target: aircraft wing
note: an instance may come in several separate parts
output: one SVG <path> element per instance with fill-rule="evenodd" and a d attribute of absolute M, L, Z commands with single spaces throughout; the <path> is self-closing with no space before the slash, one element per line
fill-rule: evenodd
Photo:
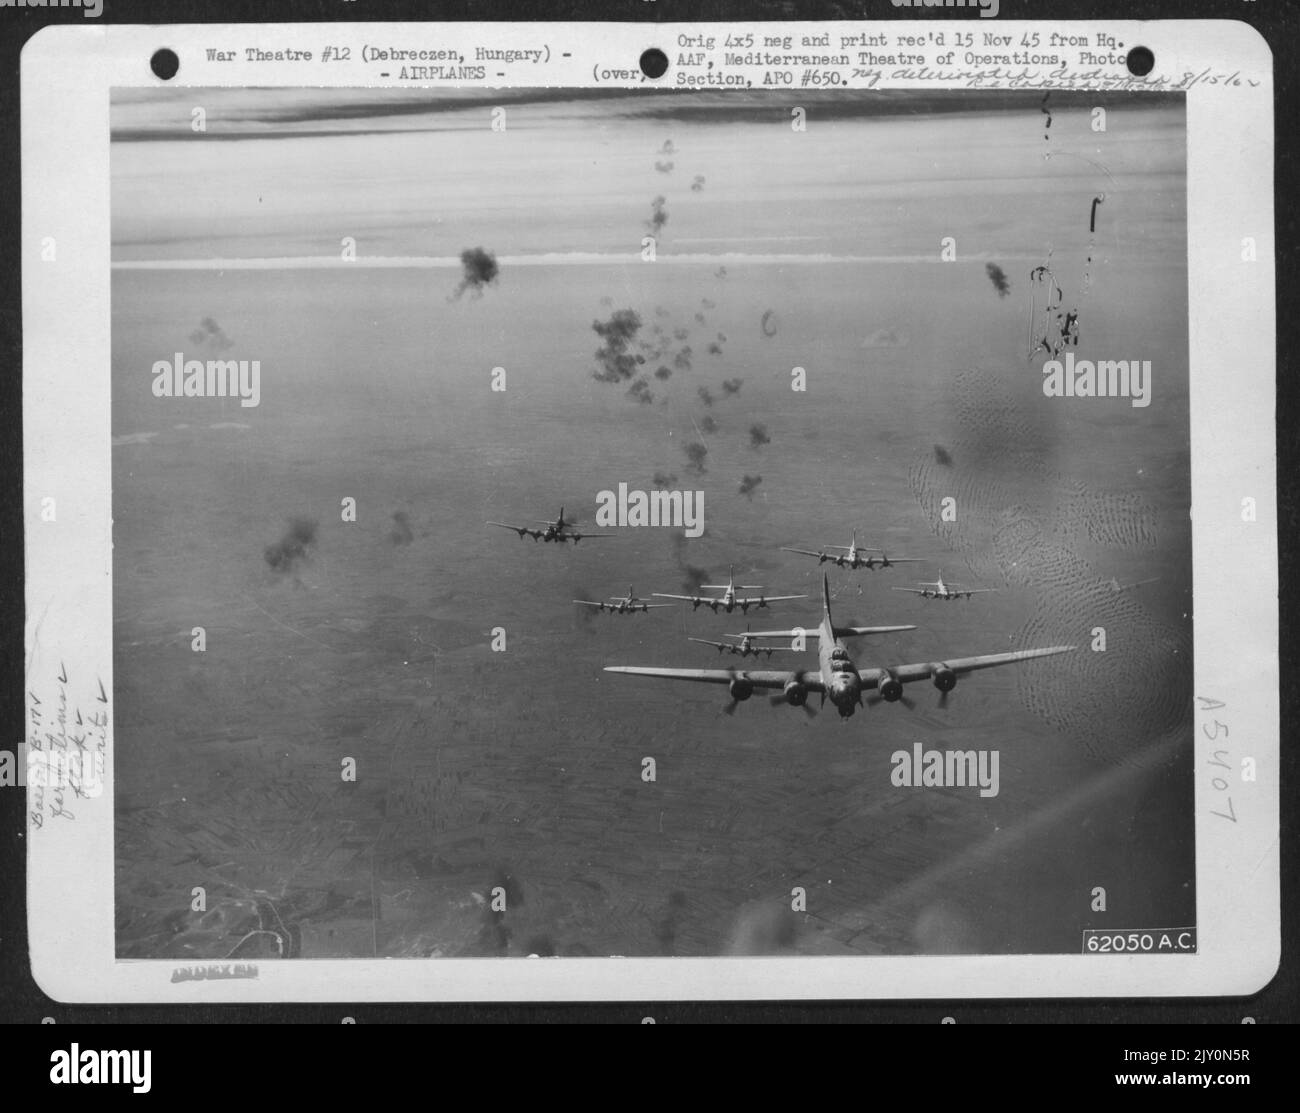
<path fill-rule="evenodd" d="M 980 593 L 996 592 L 999 589 L 979 589 L 959 588 L 960 593 L 970 595 Z"/>
<path fill-rule="evenodd" d="M 904 558 L 891 556 L 887 558 L 890 565 L 902 563 L 921 563 L 925 562 L 926 558 Z"/>
<path fill-rule="evenodd" d="M 1019 650 L 1002 653 L 960 658 L 941 659 L 934 662 L 910 664 L 888 668 L 872 668 L 860 670 L 859 676 L 864 688 L 875 689 L 888 673 L 904 683 L 932 678 L 934 664 L 942 664 L 959 676 L 978 670 L 1069 652 L 1077 647 L 1071 646 L 1057 646 L 1041 649 Z"/>
<path fill-rule="evenodd" d="M 521 537 L 527 534 L 536 538 L 541 536 L 542 531 L 536 530 L 528 526 L 521 526 L 498 522 L 490 521 L 485 524 L 487 524 L 509 529 L 518 533 Z"/>
<path fill-rule="evenodd" d="M 618 604 L 608 604 L 578 599 L 574 599 L 573 602 L 577 604 L 603 608 L 607 606 L 616 607 Z"/>
<path fill-rule="evenodd" d="M 583 533 L 567 530 L 559 536 L 563 538 L 570 538 L 576 540 L 580 540 L 600 538 L 610 538 L 618 535 Z"/>
<path fill-rule="evenodd" d="M 824 689 L 819 671 L 793 670 L 779 671 L 773 670 L 664 668 L 621 666 L 607 666 L 604 671 L 657 678 L 693 681 L 707 683 L 727 684 L 736 679 L 745 679 L 757 688 L 780 689 L 792 680 L 797 680 L 811 691 L 819 692 Z"/>
<path fill-rule="evenodd" d="M 696 602 L 707 603 L 717 601 L 709 597 L 680 595 L 654 592 L 651 597 L 666 598 L 691 602 Z"/>
<path fill-rule="evenodd" d="M 721 649 L 728 649 L 737 654 L 745 653 L 740 642 L 722 642 L 692 637 L 688 637 L 688 641 L 711 646 Z M 784 652 L 791 651 L 787 646 L 751 646 L 748 651 L 749 654 L 769 654 L 773 652 Z M 742 635 L 733 635 L 738 639 Z"/>
<path fill-rule="evenodd" d="M 891 588 L 892 590 L 922 595 L 930 593 L 934 588 L 928 588 L 924 589 L 920 588 L 904 587 L 898 587 L 896 586 Z"/>
<path fill-rule="evenodd" d="M 908 631 L 916 629 L 916 625 L 894 625 L 888 626 L 836 627 L 834 633 L 839 637 L 879 634 Z M 747 631 L 746 635 L 751 638 L 794 638 L 799 635 L 806 639 L 820 639 L 820 628 L 805 629 L 774 630 L 764 631 Z"/>
<path fill-rule="evenodd" d="M 753 605 L 763 602 L 772 603 L 772 602 L 802 599 L 808 598 L 806 595 L 792 595 L 774 596 L 768 595 L 766 596 L 761 596 L 742 598 L 739 597 L 734 600 L 737 605 Z"/>
<path fill-rule="evenodd" d="M 820 639 L 820 629 L 815 627 L 807 630 L 800 629 L 757 631 L 746 631 L 744 635 L 734 635 L 738 637 L 745 636 L 752 638 L 788 638 L 792 639 L 797 636 L 802 636 L 806 639 Z"/>
<path fill-rule="evenodd" d="M 823 552 L 819 551 L 813 551 L 796 548 L 782 547 L 781 551 L 785 551 L 819 558 L 823 556 Z M 827 547 L 830 548 L 839 548 L 837 547 Z"/>

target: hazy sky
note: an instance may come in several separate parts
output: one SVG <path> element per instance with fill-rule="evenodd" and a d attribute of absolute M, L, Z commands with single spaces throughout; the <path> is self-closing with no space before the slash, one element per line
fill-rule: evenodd
<path fill-rule="evenodd" d="M 930 252 L 940 236 L 963 230 L 972 249 L 1003 255 L 1040 252 L 1041 245 L 1013 235 L 1018 194 L 1059 178 L 1063 187 L 1039 212 L 1067 238 L 1089 190 L 1131 188 L 1131 204 L 1108 209 L 1113 219 L 1141 220 L 1145 249 L 1182 242 L 1184 114 L 1179 98 L 1120 99 L 1111 110 L 1125 125 L 1093 133 L 1087 108 L 1057 105 L 1050 139 L 1045 140 L 1040 95 L 841 94 L 831 99 L 802 97 L 810 119 L 804 133 L 790 128 L 788 95 L 717 92 L 603 96 L 464 90 L 436 94 L 401 90 L 119 90 L 111 108 L 114 260 L 337 256 L 344 236 L 356 239 L 359 256 L 454 256 L 479 243 L 502 255 L 638 252 L 656 196 L 669 217 L 659 236 L 661 251 L 916 256 Z M 912 201 L 953 193 L 953 225 L 913 224 Z M 190 113 L 198 105 L 205 109 L 207 132 L 193 132 Z M 505 131 L 491 130 L 493 108 L 505 107 Z"/>

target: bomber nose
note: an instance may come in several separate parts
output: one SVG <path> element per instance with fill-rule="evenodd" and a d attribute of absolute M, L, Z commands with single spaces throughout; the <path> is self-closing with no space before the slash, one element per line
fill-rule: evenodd
<path fill-rule="evenodd" d="M 829 696 L 844 717 L 851 715 L 858 702 L 858 692 L 859 684 L 856 677 L 843 676 L 835 679 L 832 683 Z"/>

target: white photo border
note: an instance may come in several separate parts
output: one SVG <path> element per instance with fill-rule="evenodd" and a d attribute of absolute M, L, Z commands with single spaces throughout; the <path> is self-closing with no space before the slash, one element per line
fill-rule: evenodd
<path fill-rule="evenodd" d="M 1193 955 L 1095 955 L 491 959 L 329 959 L 225 964 L 115 958 L 113 743 L 109 725 L 103 795 L 77 801 L 77 819 L 28 830 L 28 918 L 32 975 L 45 993 L 63 1003 L 161 1003 L 381 1001 L 592 1001 L 1220 996 L 1253 994 L 1273 977 L 1280 959 L 1278 604 L 1275 426 L 1273 59 L 1266 41 L 1246 23 L 1231 21 L 975 21 L 752 24 L 768 33 L 895 33 L 996 27 L 1001 34 L 1104 31 L 1153 51 L 1159 75 L 1237 74 L 1237 81 L 1199 79 L 1186 89 L 1188 262 L 1195 695 L 1225 703 L 1234 759 L 1254 758 L 1259 780 L 1245 784 L 1232 772 L 1233 820 L 1214 815 L 1223 807 L 1200 699 L 1195 719 L 1197 952 Z M 744 29 L 733 23 L 327 24 L 46 27 L 26 43 L 21 60 L 24 474 L 28 690 L 61 671 L 85 691 L 113 692 L 110 405 L 110 93 L 122 87 L 161 87 L 148 62 L 158 47 L 174 49 L 183 64 L 172 86 L 375 86 L 370 70 L 354 65 L 207 63 L 202 48 L 218 42 L 289 42 L 319 52 L 324 45 L 377 38 L 443 46 L 564 44 L 572 59 L 552 58 L 544 70 L 547 86 L 648 88 L 648 83 L 599 81 L 602 62 L 634 69 L 643 49 L 658 45 L 671 55 L 680 36 Z M 886 78 L 876 88 L 957 88 L 953 82 Z M 1257 261 L 1241 262 L 1243 238 L 1255 240 Z M 984 88 L 1044 88 L 990 78 Z M 222 976 L 221 966 L 252 967 L 252 976 Z M 528 87 L 533 82 L 495 79 L 484 87 Z M 46 498 L 56 499 L 57 521 L 41 518 Z M 215 975 L 172 979 L 185 966 Z M 1246 498 L 1254 499 L 1255 521 L 1242 520 Z M 42 256 L 50 237 L 57 245 L 56 262 Z"/>

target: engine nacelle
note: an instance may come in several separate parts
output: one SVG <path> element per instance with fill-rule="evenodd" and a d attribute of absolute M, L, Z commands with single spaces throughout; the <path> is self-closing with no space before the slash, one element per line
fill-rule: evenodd
<path fill-rule="evenodd" d="M 732 679 L 729 685 L 729 692 L 733 699 L 737 701 L 743 701 L 747 700 L 752 696 L 754 689 L 752 681 L 740 677 Z"/>
<path fill-rule="evenodd" d="M 954 689 L 958 680 L 954 670 L 943 664 L 932 664 L 930 668 L 933 684 L 940 692 L 948 692 Z"/>
<path fill-rule="evenodd" d="M 805 704 L 808 696 L 808 688 L 797 680 L 791 680 L 784 685 L 783 694 L 787 703 L 794 706 L 801 706 Z"/>
<path fill-rule="evenodd" d="M 888 702 L 896 702 L 901 699 L 903 692 L 902 682 L 892 675 L 886 675 L 879 683 L 879 691 L 882 698 Z"/>

